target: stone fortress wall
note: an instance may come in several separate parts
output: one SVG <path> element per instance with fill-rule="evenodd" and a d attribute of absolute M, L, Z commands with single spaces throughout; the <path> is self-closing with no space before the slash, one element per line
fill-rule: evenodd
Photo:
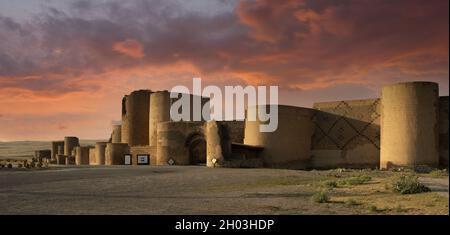
<path fill-rule="evenodd" d="M 278 128 L 275 132 L 267 133 L 259 132 L 259 122 L 246 120 L 234 121 L 214 121 L 208 120 L 175 122 L 170 120 L 170 107 L 176 99 L 171 99 L 169 91 L 138 90 L 123 97 L 122 104 L 122 125 L 114 125 L 109 143 L 98 143 L 93 150 L 85 150 L 77 155 L 77 164 L 110 165 L 125 164 L 124 155 L 131 155 L 131 164 L 136 165 L 138 155 L 144 155 L 149 157 L 148 165 L 205 165 L 209 167 L 263 167 L 297 169 L 322 169 L 342 167 L 351 168 L 385 168 L 401 166 L 410 167 L 425 165 L 432 167 L 448 167 L 448 97 L 439 97 L 437 84 L 428 82 L 410 82 L 390 85 L 383 87 L 380 98 L 372 99 L 327 102 L 315 103 L 312 108 L 278 105 Z M 78 141 L 71 137 L 66 137 L 63 147 L 65 151 L 61 154 L 61 142 L 55 142 L 52 148 L 52 156 L 62 163 L 67 151 L 78 146 Z M 266 106 L 248 107 L 247 112 L 255 111 Z M 207 102 L 208 98 L 201 98 L 201 104 Z M 200 97 L 191 96 L 191 103 Z M 89 161 L 85 156 L 88 151 Z M 191 111 L 190 116 L 196 115 Z"/>

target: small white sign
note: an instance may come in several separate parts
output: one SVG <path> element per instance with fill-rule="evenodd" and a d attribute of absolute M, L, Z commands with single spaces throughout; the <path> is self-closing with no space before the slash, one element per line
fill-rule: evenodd
<path fill-rule="evenodd" d="M 124 164 L 127 165 L 131 165 L 132 164 L 131 160 L 132 158 L 130 154 L 126 154 L 125 156 L 125 160 Z"/>
<path fill-rule="evenodd" d="M 137 155 L 137 164 L 140 165 L 149 165 L 149 155 Z"/>

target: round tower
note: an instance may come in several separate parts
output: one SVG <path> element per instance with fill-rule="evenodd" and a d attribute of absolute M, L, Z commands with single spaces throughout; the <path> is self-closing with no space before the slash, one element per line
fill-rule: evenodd
<path fill-rule="evenodd" d="M 79 146 L 79 139 L 76 137 L 68 136 L 64 138 L 64 155 L 69 156 L 73 156 L 72 153 L 73 149 L 78 146 Z"/>
<path fill-rule="evenodd" d="M 260 108 L 269 110 L 269 105 L 261 105 L 259 106 L 252 106 L 247 109 L 245 125 L 244 144 L 251 145 L 260 146 L 264 148 L 260 154 L 265 165 L 271 167 L 305 168 L 310 158 L 311 146 L 311 140 L 314 130 L 314 125 L 312 121 L 314 110 L 306 108 L 296 107 L 292 106 L 278 105 L 278 128 L 273 132 L 260 132 L 260 126 L 268 123 L 262 122 L 257 117 L 255 122 L 248 119 L 249 115 L 257 114 Z"/>
<path fill-rule="evenodd" d="M 157 147 L 157 127 L 158 123 L 170 121 L 170 108 L 171 104 L 170 93 L 167 91 L 161 91 L 150 94 L 150 98 L 149 133 L 149 145 Z"/>
<path fill-rule="evenodd" d="M 97 165 L 105 165 L 105 151 L 107 144 L 107 142 L 97 142 L 95 146 L 95 155 L 96 161 L 95 161 Z"/>
<path fill-rule="evenodd" d="M 137 90 L 128 95 L 126 99 L 125 110 L 125 123 L 123 123 L 125 127 L 125 131 L 121 133 L 124 137 L 125 142 L 129 144 L 129 146 L 142 146 L 149 145 L 149 114 L 150 112 L 149 107 L 150 97 L 151 91 L 147 90 Z"/>
<path fill-rule="evenodd" d="M 438 103 L 439 99 L 438 84 L 430 82 L 408 82 L 389 85 L 382 88 L 381 101 L 381 141 L 380 168 L 387 168 L 395 166 L 402 166 L 413 167 L 422 165 L 426 165 L 432 167 L 437 167 L 439 162 L 438 143 L 439 145 L 438 126 Z"/>
<path fill-rule="evenodd" d="M 77 165 L 89 165 L 89 151 L 90 147 L 84 147 L 78 146 L 74 148 L 76 148 L 75 163 Z"/>

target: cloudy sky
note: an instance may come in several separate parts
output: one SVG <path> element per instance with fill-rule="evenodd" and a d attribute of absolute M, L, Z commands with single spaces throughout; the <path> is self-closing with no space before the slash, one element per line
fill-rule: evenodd
<path fill-rule="evenodd" d="M 449 0 L 252 0 L 246 1 L 224 0 L 137 0 L 133 1 L 105 0 L 92 1 L 82 0 L 0 0 L 0 141 L 17 140 L 43 140 L 60 139 L 66 135 L 75 135 L 83 138 L 100 139 L 109 137 L 111 121 L 120 120 L 121 97 L 135 89 L 169 89 L 175 85 L 190 85 L 193 77 L 202 77 L 204 84 L 227 85 L 279 85 L 281 103 L 309 107 L 315 102 L 320 101 L 378 97 L 382 85 L 394 82 L 420 80 L 439 82 L 441 95 L 448 95 L 449 77 Z"/>

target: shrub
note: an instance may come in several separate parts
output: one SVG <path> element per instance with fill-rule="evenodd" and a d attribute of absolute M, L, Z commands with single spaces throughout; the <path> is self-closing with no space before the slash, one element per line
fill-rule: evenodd
<path fill-rule="evenodd" d="M 396 192 L 403 194 L 413 194 L 432 191 L 428 187 L 419 182 L 418 177 L 414 175 L 403 175 L 394 181 L 393 186 L 393 190 Z"/>
<path fill-rule="evenodd" d="M 336 188 L 337 186 L 337 182 L 333 180 L 329 180 L 331 181 L 327 181 L 323 184 L 327 187 L 330 188 Z"/>
<path fill-rule="evenodd" d="M 375 205 L 371 205 L 369 208 L 370 211 L 373 212 L 377 212 L 378 210 L 378 209 Z"/>
<path fill-rule="evenodd" d="M 8 163 L 7 166 L 7 168 L 12 168 L 13 167 L 11 163 Z"/>
<path fill-rule="evenodd" d="M 349 206 L 354 206 L 359 204 L 353 199 L 347 199 L 344 203 Z"/>
<path fill-rule="evenodd" d="M 441 177 L 448 176 L 448 173 L 446 169 L 438 170 L 440 169 L 434 169 L 436 170 L 432 170 L 429 174 L 431 175 L 429 176 L 436 177 Z"/>
<path fill-rule="evenodd" d="M 358 185 L 363 184 L 370 181 L 372 178 L 370 176 L 362 175 L 361 176 L 351 177 L 344 179 L 343 178 L 340 182 L 340 184 L 345 185 Z"/>
<path fill-rule="evenodd" d="M 312 199 L 314 202 L 319 203 L 325 203 L 329 202 L 329 197 L 327 193 L 323 191 L 319 192 L 318 192 L 314 194 L 313 193 Z"/>

